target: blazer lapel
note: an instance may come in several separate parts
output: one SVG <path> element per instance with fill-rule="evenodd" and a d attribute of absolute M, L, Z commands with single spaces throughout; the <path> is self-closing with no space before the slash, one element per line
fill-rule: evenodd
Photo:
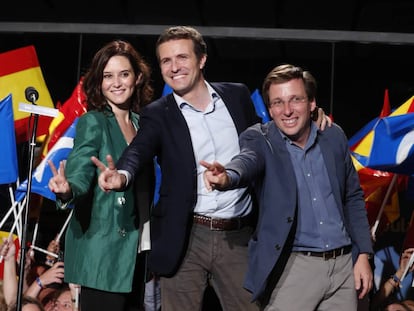
<path fill-rule="evenodd" d="M 223 85 L 217 84 L 212 83 L 211 85 L 223 100 L 233 120 L 233 122 L 239 135 L 251 124 L 247 124 L 247 121 L 244 115 L 245 112 L 243 111 L 241 103 L 237 102 L 239 97 L 235 97 L 233 92 L 225 92 L 223 89 Z"/>
<path fill-rule="evenodd" d="M 195 164 L 195 158 L 192 145 L 191 136 L 186 122 L 184 117 L 179 108 L 172 94 L 166 95 L 166 100 L 164 113 L 165 113 L 163 120 L 164 120 L 166 124 L 166 128 L 170 129 L 170 132 L 173 137 L 174 141 L 180 146 L 176 148 L 176 152 L 181 152 L 183 157 L 188 159 L 188 155 L 192 154 L 192 158 Z"/>
<path fill-rule="evenodd" d="M 273 121 L 271 121 L 265 125 L 266 130 L 269 141 L 273 149 L 275 161 L 279 164 L 276 165 L 278 171 L 275 173 L 283 179 L 288 187 L 288 189 L 296 189 L 296 178 L 292 172 L 294 171 L 289 152 L 286 147 L 285 142 L 279 131 Z"/>

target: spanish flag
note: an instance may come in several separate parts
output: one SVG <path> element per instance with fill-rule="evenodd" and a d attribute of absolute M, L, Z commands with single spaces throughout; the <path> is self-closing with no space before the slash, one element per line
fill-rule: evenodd
<path fill-rule="evenodd" d="M 414 97 L 411 98 L 402 105 L 393 111 L 391 111 L 388 94 L 388 89 L 385 93 L 383 107 L 380 116 L 372 121 L 360 132 L 365 134 L 350 139 L 350 149 L 352 154 L 352 158 L 359 175 L 362 189 L 364 190 L 366 206 L 370 225 L 373 226 L 379 222 L 379 228 L 378 232 L 382 232 L 388 225 L 398 219 L 400 215 L 399 193 L 407 189 L 408 177 L 404 175 L 396 175 L 396 171 L 386 169 L 370 165 L 369 162 L 373 155 L 379 152 L 382 157 L 387 157 L 392 151 L 391 145 L 388 144 L 380 150 L 374 147 L 375 143 L 375 136 L 378 135 L 377 131 L 380 125 L 390 118 L 394 118 L 398 116 L 402 117 L 410 115 L 414 110 Z M 390 194 L 387 198 L 387 192 Z M 381 205 L 383 208 L 381 212 Z"/>
<path fill-rule="evenodd" d="M 30 113 L 19 111 L 19 103 L 27 103 L 25 96 L 25 89 L 30 86 L 34 87 L 39 92 L 39 99 L 36 104 L 54 109 L 54 105 L 44 80 L 37 56 L 34 46 L 28 46 L 0 54 L 0 98 L 5 98 L 7 95 L 12 94 L 13 103 L 14 123 L 17 143 L 28 141 L 30 137 L 31 129 L 28 128 Z M 49 125 L 53 117 L 43 116 L 39 116 L 37 131 L 36 130 L 37 137 L 47 134 Z"/>
<path fill-rule="evenodd" d="M 54 145 L 71 125 L 72 125 L 75 119 L 83 114 L 87 111 L 86 104 L 86 96 L 82 89 L 83 77 L 82 77 L 72 93 L 71 97 L 62 105 L 58 107 L 59 111 L 58 116 L 53 119 L 50 124 L 48 130 L 48 134 L 43 146 L 42 154 L 42 158 L 46 157 L 48 152 L 52 149 Z"/>

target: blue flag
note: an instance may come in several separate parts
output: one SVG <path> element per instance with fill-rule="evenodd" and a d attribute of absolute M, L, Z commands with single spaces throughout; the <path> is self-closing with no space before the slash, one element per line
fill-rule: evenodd
<path fill-rule="evenodd" d="M 0 184 L 5 184 L 16 183 L 18 176 L 18 167 L 15 135 L 14 122 L 13 108 L 12 101 L 12 95 L 10 94 L 0 101 L 0 141 L 2 145 L 2 152 L 0 152 Z"/>
<path fill-rule="evenodd" d="M 348 144 L 352 151 L 355 147 L 356 147 L 361 140 L 374 128 L 379 119 L 380 118 L 375 118 L 369 122 L 355 134 L 351 137 L 348 140 Z"/>
<path fill-rule="evenodd" d="M 54 193 L 49 190 L 48 184 L 49 180 L 53 175 L 50 167 L 47 162 L 51 160 L 57 169 L 59 166 L 61 160 L 66 160 L 73 147 L 73 142 L 76 131 L 76 124 L 79 118 L 76 118 L 66 131 L 53 146 L 52 148 L 36 168 L 32 177 L 31 192 L 36 193 L 51 200 L 55 201 L 56 197 Z M 24 197 L 27 191 L 27 179 L 16 190 L 16 201 L 21 201 Z"/>
<path fill-rule="evenodd" d="M 370 154 L 366 161 L 366 166 L 374 169 L 396 173 L 406 175 L 413 175 L 414 171 L 414 113 L 406 113 L 406 114 L 391 116 L 380 119 L 374 129 L 374 138 Z"/>
<path fill-rule="evenodd" d="M 251 94 L 251 98 L 253 102 L 255 109 L 257 115 L 262 119 L 262 123 L 266 123 L 266 122 L 270 121 L 270 117 L 268 113 L 268 111 L 265 104 L 258 90 L 257 89 Z"/>
<path fill-rule="evenodd" d="M 172 88 L 167 84 L 165 84 L 163 89 L 162 96 L 168 95 L 169 94 L 173 92 Z"/>

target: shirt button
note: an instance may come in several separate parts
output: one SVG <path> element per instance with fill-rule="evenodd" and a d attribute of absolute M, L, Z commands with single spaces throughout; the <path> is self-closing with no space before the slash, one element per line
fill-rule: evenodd
<path fill-rule="evenodd" d="M 122 236 L 120 237 L 125 237 L 126 235 L 126 230 L 123 228 L 119 229 L 118 228 L 118 233 Z"/>
<path fill-rule="evenodd" d="M 121 205 L 125 205 L 126 200 L 125 197 L 118 197 L 118 204 Z"/>

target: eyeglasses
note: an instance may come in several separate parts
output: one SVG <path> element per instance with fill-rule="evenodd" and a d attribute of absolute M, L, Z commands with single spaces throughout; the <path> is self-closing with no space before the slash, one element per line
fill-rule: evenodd
<path fill-rule="evenodd" d="M 53 304 L 54 308 L 60 308 L 64 310 L 72 310 L 72 302 L 68 301 L 63 301 L 55 300 Z"/>
<path fill-rule="evenodd" d="M 287 102 L 290 105 L 295 105 L 303 103 L 307 100 L 307 97 L 305 96 L 292 96 L 291 98 L 286 101 L 279 98 L 275 100 L 270 102 L 269 106 L 272 108 L 275 107 L 275 108 L 279 108 L 283 107 Z"/>

